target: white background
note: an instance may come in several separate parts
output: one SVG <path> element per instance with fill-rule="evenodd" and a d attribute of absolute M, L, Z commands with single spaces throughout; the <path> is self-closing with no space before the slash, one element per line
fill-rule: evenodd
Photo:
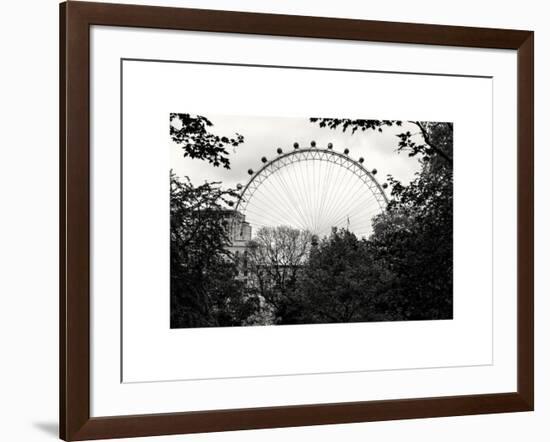
<path fill-rule="evenodd" d="M 54 440 L 57 417 L 57 221 L 57 4 L 53 1 L 37 0 L 2 6 L 2 68 L 0 80 L 2 156 L 0 178 L 2 212 L 0 236 L 2 309 L 1 314 L 3 360 L 0 379 L 3 420 L 0 432 L 3 440 Z M 549 212 L 543 191 L 539 190 L 537 217 L 537 264 L 537 338 L 537 396 L 535 413 L 524 414 L 466 417 L 244 432 L 209 435 L 167 437 L 163 440 L 229 441 L 276 440 L 287 437 L 296 440 L 386 440 L 411 439 L 461 441 L 467 438 L 475 440 L 488 436 L 499 441 L 525 440 L 542 441 L 548 438 L 550 413 L 549 384 L 543 375 L 550 370 L 549 347 L 545 341 L 550 332 L 546 319 L 549 303 L 544 294 L 549 288 L 544 262 L 548 260 L 548 232 L 541 227 L 550 225 Z M 550 77 L 548 16 L 543 2 L 523 1 L 519 9 L 517 2 L 477 2 L 468 0 L 451 4 L 433 1 L 388 1 L 377 5 L 343 0 L 339 2 L 289 1 L 199 1 L 149 2 L 185 6 L 287 13 L 483 26 L 536 29 L 537 68 L 537 97 L 548 97 L 550 92 L 543 79 Z M 545 167 L 548 163 L 548 150 L 543 148 L 545 141 L 545 121 L 550 111 L 548 101 L 538 98 L 536 111 L 537 133 L 537 189 L 549 189 L 550 183 Z"/>

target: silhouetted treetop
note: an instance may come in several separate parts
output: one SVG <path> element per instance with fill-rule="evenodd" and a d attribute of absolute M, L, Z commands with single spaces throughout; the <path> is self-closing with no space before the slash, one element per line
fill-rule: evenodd
<path fill-rule="evenodd" d="M 196 159 L 205 160 L 217 167 L 221 165 L 226 169 L 230 169 L 230 161 L 228 157 L 229 153 L 226 148 L 235 147 L 244 142 L 244 137 L 237 133 L 232 137 L 216 135 L 209 132 L 207 128 L 213 127 L 213 123 L 208 118 L 198 115 L 194 116 L 189 114 L 179 113 L 170 113 L 170 133 L 172 140 L 176 143 L 181 145 L 184 151 L 184 156 Z"/>
<path fill-rule="evenodd" d="M 442 162 L 448 166 L 452 166 L 453 124 L 448 122 L 434 122 L 408 121 L 411 125 L 415 126 L 419 129 L 419 133 L 414 133 L 408 130 L 396 135 L 399 139 L 398 146 L 398 151 L 408 151 L 409 156 L 421 155 L 423 160 L 426 161 L 433 156 L 441 157 Z M 352 134 L 359 130 L 364 131 L 370 130 L 382 132 L 384 127 L 390 127 L 394 126 L 401 127 L 406 122 L 398 120 L 343 119 L 333 118 L 309 118 L 311 122 L 318 123 L 320 128 L 340 129 L 344 132 L 350 128 Z"/>

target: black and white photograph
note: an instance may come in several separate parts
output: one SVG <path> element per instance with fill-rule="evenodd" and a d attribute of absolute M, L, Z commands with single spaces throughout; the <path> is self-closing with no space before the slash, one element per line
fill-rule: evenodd
<path fill-rule="evenodd" d="M 170 328 L 285 325 L 387 321 L 440 320 L 453 318 L 453 122 L 445 122 L 360 119 L 314 116 L 306 118 L 179 113 L 170 115 Z"/>

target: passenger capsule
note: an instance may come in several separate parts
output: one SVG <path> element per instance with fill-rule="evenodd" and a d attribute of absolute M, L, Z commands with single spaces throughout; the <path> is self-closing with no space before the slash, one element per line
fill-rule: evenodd
<path fill-rule="evenodd" d="M 249 175 L 251 175 L 255 172 L 251 169 L 249 169 L 248 172 Z"/>
<path fill-rule="evenodd" d="M 345 155 L 349 154 L 349 149 L 346 148 L 344 151 L 344 154 L 347 154 Z"/>
<path fill-rule="evenodd" d="M 362 157 L 360 157 L 358 161 L 360 161 L 358 162 L 362 164 L 364 162 L 364 158 Z"/>
<path fill-rule="evenodd" d="M 374 175 L 376 175 L 377 171 L 377 169 L 374 169 L 370 172 Z"/>
<path fill-rule="evenodd" d="M 387 183 L 383 183 L 382 186 L 385 190 L 386 189 L 388 188 L 388 184 Z"/>
<path fill-rule="evenodd" d="M 311 144 L 310 142 L 312 148 L 316 147 L 316 142 L 315 141 L 311 141 Z"/>
<path fill-rule="evenodd" d="M 267 161 L 267 159 L 265 156 L 261 158 L 261 161 L 264 163 L 268 162 Z"/>
<path fill-rule="evenodd" d="M 333 144 L 332 143 L 328 143 L 327 147 L 328 149 L 332 149 L 333 148 Z"/>
<path fill-rule="evenodd" d="M 278 148 L 277 151 L 278 154 L 282 154 L 283 152 L 284 151 L 280 148 Z"/>
<path fill-rule="evenodd" d="M 295 142 L 293 145 L 294 148 L 297 149 L 299 148 L 299 143 Z"/>

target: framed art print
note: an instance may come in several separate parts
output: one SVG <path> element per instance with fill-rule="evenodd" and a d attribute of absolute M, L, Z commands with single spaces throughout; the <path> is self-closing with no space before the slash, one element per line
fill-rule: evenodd
<path fill-rule="evenodd" d="M 61 413 L 61 438 L 78 440 L 533 410 L 533 32 L 111 4 L 70 1 L 61 5 L 61 294 Z"/>

